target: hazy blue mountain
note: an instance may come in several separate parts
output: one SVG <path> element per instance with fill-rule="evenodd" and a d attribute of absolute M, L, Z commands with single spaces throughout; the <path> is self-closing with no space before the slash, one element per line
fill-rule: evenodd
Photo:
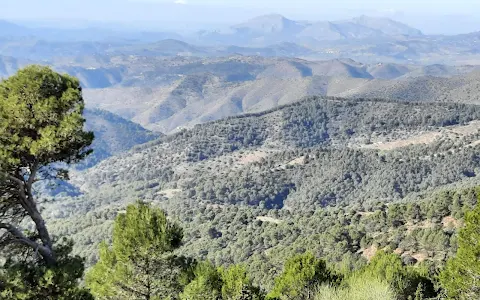
<path fill-rule="evenodd" d="M 304 23 L 295 21 L 288 19 L 281 15 L 273 14 L 256 17 L 244 23 L 232 26 L 231 28 L 237 32 L 237 33 L 258 36 L 269 34 L 279 35 L 284 36 L 291 36 L 296 34 L 303 30 L 308 25 Z"/>
<path fill-rule="evenodd" d="M 164 40 L 159 40 L 152 43 L 144 44 L 130 44 L 113 48 L 109 51 L 113 54 L 135 55 L 152 56 L 175 56 L 179 55 L 184 56 L 201 56 L 214 55 L 214 51 L 209 52 L 210 49 L 203 47 L 197 46 L 175 39 L 162 39 Z"/>
<path fill-rule="evenodd" d="M 22 59 L 18 59 L 13 57 L 5 56 L 0 56 L 0 78 L 4 78 L 12 75 L 19 69 L 31 63 L 30 61 Z"/>
<path fill-rule="evenodd" d="M 28 35 L 31 31 L 26 28 L 13 23 L 2 20 L 0 20 L 0 37 L 4 37 L 21 36 Z"/>
<path fill-rule="evenodd" d="M 352 22 L 317 22 L 305 28 L 298 36 L 304 38 L 309 38 L 320 41 L 348 40 L 353 39 L 382 38 L 385 36 L 380 31 L 361 25 L 356 24 Z"/>
<path fill-rule="evenodd" d="M 350 20 L 329 22 L 331 21 L 310 22 L 298 21 L 288 19 L 281 15 L 264 15 L 252 19 L 240 24 L 232 26 L 225 30 L 211 31 L 213 32 L 203 31 L 198 33 L 194 40 L 197 42 L 210 43 L 231 44 L 236 45 L 263 46 L 274 43 L 289 42 L 337 41 L 346 40 L 351 41 L 368 39 L 381 40 L 390 39 L 399 36 L 422 36 L 421 31 L 399 22 L 385 18 L 375 18 L 364 16 Z"/>
<path fill-rule="evenodd" d="M 126 42 L 147 43 L 154 42 L 165 39 L 182 39 L 181 35 L 175 33 L 165 32 L 135 31 L 116 30 L 103 28 L 89 27 L 91 28 L 69 29 L 43 28 L 32 30 L 30 34 L 42 39 L 50 41 L 65 42 L 79 42 L 83 41 L 102 42 Z"/>
<path fill-rule="evenodd" d="M 259 48 L 251 47 L 229 46 L 224 51 L 230 54 L 253 55 L 272 57 L 278 56 L 281 57 L 296 57 L 308 55 L 313 53 L 313 50 L 302 46 L 295 43 L 287 42 L 276 44 L 264 47 L 257 47 Z"/>
<path fill-rule="evenodd" d="M 387 35 L 394 36 L 400 35 L 413 36 L 423 36 L 423 34 L 420 30 L 411 27 L 405 24 L 393 20 L 388 18 L 374 18 L 363 15 L 359 17 L 353 19 L 349 22 L 379 31 Z"/>
<path fill-rule="evenodd" d="M 96 109 L 85 109 L 84 116 L 86 120 L 85 129 L 94 132 L 95 136 L 94 142 L 91 146 L 93 153 L 80 163 L 74 166 L 71 171 L 80 171 L 94 166 L 100 162 L 112 156 L 120 154 L 132 149 L 135 145 L 144 144 L 163 135 L 160 133 L 154 133 L 145 129 L 139 125 L 123 118 L 110 112 Z M 34 187 L 37 193 L 48 196 L 77 196 L 81 194 L 79 188 L 66 181 L 57 180 L 41 181 Z"/>
<path fill-rule="evenodd" d="M 86 57 L 141 56 L 146 57 L 217 57 L 233 55 L 254 55 L 268 57 L 300 57 L 312 60 L 326 60 L 346 57 L 367 63 L 386 62 L 384 63 L 453 64 L 463 65 L 471 61 L 478 61 L 480 53 L 480 35 L 476 33 L 453 36 L 436 36 L 422 35 L 421 31 L 399 22 L 385 18 L 375 18 L 364 16 L 348 20 L 329 22 L 310 22 L 290 20 L 280 15 L 264 15 L 221 30 L 199 32 L 193 35 L 182 36 L 163 32 L 143 32 L 139 30 L 98 28 L 60 29 L 38 28 L 34 30 L 6 22 L 0 23 L 19 34 L 7 36 L 0 34 L 0 55 L 37 61 L 56 66 L 59 58 L 63 58 L 62 65 L 98 68 L 106 68 L 105 64 L 94 63 L 89 65 L 81 61 Z M 109 79 L 100 83 L 90 82 L 89 86 L 101 87 L 106 82 L 116 82 Z"/>

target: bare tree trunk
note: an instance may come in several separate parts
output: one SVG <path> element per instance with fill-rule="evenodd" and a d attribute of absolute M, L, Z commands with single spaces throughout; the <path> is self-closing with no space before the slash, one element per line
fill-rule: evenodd
<path fill-rule="evenodd" d="M 39 237 L 43 244 L 43 246 L 50 250 L 50 254 L 48 259 L 52 259 L 54 263 L 56 261 L 55 256 L 53 249 L 53 244 L 49 233 L 44 220 L 37 208 L 31 189 L 31 186 L 27 186 L 27 190 L 28 194 L 27 199 L 27 205 L 30 206 L 28 211 L 31 218 L 35 224 Z"/>
<path fill-rule="evenodd" d="M 32 248 L 40 254 L 47 265 L 53 265 L 57 262 L 53 248 L 53 243 L 43 218 L 38 210 L 36 202 L 33 195 L 32 187 L 35 181 L 36 174 L 38 170 L 38 165 L 34 164 L 31 169 L 27 180 L 19 169 L 14 176 L 10 175 L 7 176 L 10 181 L 15 185 L 19 199 L 18 200 L 20 204 L 34 223 L 40 240 L 41 240 L 41 244 L 27 237 L 16 227 L 10 224 L 0 223 L 0 228 L 6 230 L 15 238 L 14 242 L 17 242 Z"/>

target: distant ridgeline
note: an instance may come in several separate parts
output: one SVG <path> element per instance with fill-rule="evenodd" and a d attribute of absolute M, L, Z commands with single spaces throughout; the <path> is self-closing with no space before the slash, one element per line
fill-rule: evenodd
<path fill-rule="evenodd" d="M 476 203 L 477 190 L 470 188 L 477 185 L 480 168 L 479 146 L 480 106 L 459 104 L 397 102 L 380 100 L 309 97 L 302 101 L 260 113 L 229 118 L 196 126 L 136 147 L 128 153 L 114 156 L 83 172 L 72 174 L 71 184 L 81 188 L 83 196 L 62 198 L 44 208 L 55 234 L 72 236 L 75 240 L 75 251 L 88 257 L 89 262 L 94 262 L 98 243 L 109 238 L 113 217 L 129 203 L 140 199 L 158 204 L 185 227 L 186 238 L 182 253 L 209 259 L 219 264 L 246 262 L 258 283 L 271 285 L 268 274 L 278 271 L 285 257 L 293 253 L 309 250 L 335 264 L 349 257 L 352 266 L 364 262 L 378 249 L 393 248 L 409 263 L 424 261 L 442 262 L 455 251 L 456 228 L 461 224 L 464 212 Z"/>

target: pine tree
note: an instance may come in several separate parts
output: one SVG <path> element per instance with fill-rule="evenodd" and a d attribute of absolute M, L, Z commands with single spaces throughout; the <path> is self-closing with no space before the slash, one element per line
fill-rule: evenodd
<path fill-rule="evenodd" d="M 113 236 L 113 242 L 111 248 L 104 242 L 100 248 L 100 257 L 98 263 L 87 273 L 86 281 L 94 296 L 101 298 L 128 299 L 176 299 L 183 287 L 182 278 L 192 262 L 184 258 L 175 256 L 172 252 L 180 246 L 183 237 L 182 228 L 168 220 L 164 212 L 145 203 L 127 206 L 126 214 L 120 214 L 115 221 Z"/>
<path fill-rule="evenodd" d="M 198 264 L 194 272 L 195 277 L 185 288 L 179 298 L 183 300 L 260 300 L 264 299 L 264 295 L 260 288 L 253 285 L 244 267 L 237 265 L 233 265 L 226 269 L 222 268 L 215 268 L 210 262 L 203 262 Z"/>
<path fill-rule="evenodd" d="M 47 265 L 54 266 L 57 261 L 53 241 L 38 207 L 38 201 L 33 190 L 34 183 L 43 179 L 68 179 L 68 173 L 60 167 L 61 163 L 78 162 L 90 153 L 88 146 L 93 142 L 93 133 L 83 131 L 85 121 L 82 115 L 84 106 L 80 84 L 78 80 L 67 75 L 58 74 L 46 67 L 30 66 L 0 83 L 0 213 L 1 217 L 0 228 L 5 234 L 0 237 L 0 245 L 19 244 L 39 254 Z M 20 224 L 27 217 L 35 226 L 35 232 L 25 236 Z"/>
<path fill-rule="evenodd" d="M 77 256 L 70 256 L 74 244 L 70 241 L 64 240 L 61 244 L 56 243 L 55 250 L 57 262 L 54 266 L 47 265 L 43 260 L 36 261 L 26 260 L 28 261 L 18 260 L 16 256 L 10 257 L 0 271 L 0 299 L 9 300 L 36 300 L 40 299 L 47 300 L 93 300 L 92 296 L 86 289 L 79 287 L 78 281 L 82 278 L 84 270 L 84 260 Z"/>
<path fill-rule="evenodd" d="M 222 299 L 227 300 L 260 300 L 264 298 L 263 294 L 259 288 L 253 285 L 244 267 L 239 265 L 233 265 L 226 269 L 221 269 L 222 279 Z"/>
<path fill-rule="evenodd" d="M 465 227 L 460 230 L 458 241 L 458 250 L 455 257 L 449 260 L 444 270 L 439 276 L 440 282 L 442 286 L 450 297 L 456 299 L 480 299 L 480 210 L 480 206 L 477 206 L 474 210 L 468 213 L 465 218 Z"/>
<path fill-rule="evenodd" d="M 6 263 L 0 270 L 0 298 L 8 299 L 91 299 L 89 293 L 78 287 L 78 282 L 83 275 L 84 266 L 83 259 L 70 255 L 72 242 L 56 243 L 49 231 L 39 206 L 41 199 L 34 193 L 33 186 L 39 180 L 61 180 L 68 179 L 68 172 L 65 168 L 66 164 L 78 162 L 92 152 L 89 148 L 93 140 L 93 133 L 84 131 L 85 120 L 83 116 L 84 103 L 81 88 L 78 79 L 57 73 L 46 67 L 31 66 L 17 72 L 14 76 L 0 82 L 0 256 L 7 259 Z M 33 230 L 26 231 L 24 226 L 28 222 L 33 225 Z"/>
<path fill-rule="evenodd" d="M 201 262 L 195 267 L 194 274 L 195 278 L 185 287 L 184 291 L 180 294 L 180 299 L 185 300 L 217 300 L 221 299 L 222 282 L 222 278 L 220 273 L 215 266 L 208 262 Z"/>
<path fill-rule="evenodd" d="M 306 254 L 294 256 L 286 261 L 282 274 L 275 279 L 275 284 L 273 290 L 267 295 L 267 299 L 314 299 L 315 291 L 321 283 L 335 282 L 338 278 L 328 270 L 324 261 L 317 259 L 312 253 L 306 253 Z"/>

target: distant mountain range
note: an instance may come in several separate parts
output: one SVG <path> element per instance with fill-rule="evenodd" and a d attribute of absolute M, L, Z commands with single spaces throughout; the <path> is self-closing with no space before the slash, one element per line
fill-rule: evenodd
<path fill-rule="evenodd" d="M 349 20 L 332 22 L 305 22 L 290 20 L 281 15 L 265 15 L 250 20 L 244 23 L 232 26 L 226 31 L 221 31 L 207 32 L 203 31 L 198 34 L 197 42 L 204 42 L 226 44 L 235 44 L 262 45 L 285 42 L 300 42 L 312 44 L 316 42 L 323 41 L 354 40 L 363 39 L 385 39 L 400 36 L 415 37 L 419 37 L 423 36 L 422 32 L 407 25 L 385 18 L 373 18 L 365 16 Z"/>
<path fill-rule="evenodd" d="M 389 19 L 363 16 L 348 20 L 329 22 L 312 22 L 291 20 L 279 15 L 265 15 L 230 27 L 225 30 L 200 32 L 192 36 L 182 36 L 166 33 L 120 32 L 104 29 L 33 29 L 6 22 L 0 22 L 0 77 L 10 76 L 23 66 L 34 63 L 52 66 L 55 70 L 77 76 L 83 85 L 86 102 L 89 108 L 104 109 L 155 132 L 170 133 L 197 124 L 246 113 L 257 112 L 297 101 L 303 97 L 317 95 L 352 97 L 368 97 L 407 100 L 432 101 L 447 101 L 477 103 L 478 80 L 476 63 L 480 61 L 480 32 L 454 36 L 426 36 L 419 30 Z"/>
<path fill-rule="evenodd" d="M 35 37 L 46 40 L 59 42 L 98 41 L 124 41 L 153 42 L 165 39 L 180 39 L 208 43 L 212 42 L 233 45 L 262 45 L 285 42 L 316 40 L 337 40 L 375 38 L 385 38 L 391 36 L 409 36 L 414 37 L 423 35 L 421 31 L 387 18 L 375 18 L 363 16 L 349 20 L 312 22 L 291 20 L 281 15 L 273 14 L 257 17 L 240 24 L 233 25 L 228 28 L 214 31 L 201 31 L 193 35 L 181 35 L 169 32 L 156 32 L 116 30 L 101 28 L 65 29 L 51 28 L 31 28 L 0 20 L 0 37 Z"/>
<path fill-rule="evenodd" d="M 224 29 L 213 31 L 200 31 L 194 34 L 183 35 L 166 32 L 118 31 L 110 29 L 95 28 L 75 29 L 28 28 L 4 21 L 0 21 L 0 55 L 55 64 L 59 58 L 69 59 L 70 64 L 76 64 L 85 57 L 97 57 L 126 55 L 143 56 L 219 57 L 234 55 L 255 55 L 269 57 L 299 57 L 312 60 L 340 58 L 351 58 L 365 62 L 383 62 L 433 64 L 437 63 L 460 64 L 474 64 L 480 61 L 480 33 L 473 33 L 454 36 L 426 36 L 419 30 L 402 23 L 386 18 L 375 18 L 364 16 L 348 20 L 311 22 L 290 20 L 280 15 L 264 15 Z"/>

